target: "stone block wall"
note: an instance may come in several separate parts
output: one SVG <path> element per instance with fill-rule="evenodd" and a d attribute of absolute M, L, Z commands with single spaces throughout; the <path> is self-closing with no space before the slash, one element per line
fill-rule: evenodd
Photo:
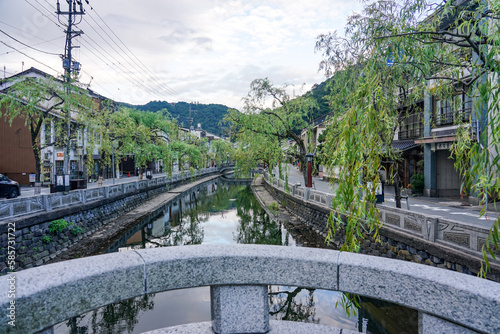
<path fill-rule="evenodd" d="M 417 238 L 409 233 L 392 228 L 384 225 L 379 231 L 381 237 L 379 243 L 368 233 L 364 234 L 365 239 L 361 246 L 360 253 L 382 257 L 414 262 L 440 268 L 444 268 L 463 273 L 477 275 L 481 266 L 481 260 L 480 256 L 462 251 L 447 245 L 440 244 L 427 240 Z M 327 238 L 331 209 L 306 201 L 291 195 L 265 182 L 265 186 L 269 193 L 292 213 L 310 226 L 323 237 Z M 341 227 L 331 238 L 330 242 L 336 249 L 340 249 L 345 239 L 345 233 Z M 489 278 L 500 283 L 500 271 L 495 264 Z"/>
<path fill-rule="evenodd" d="M 143 192 L 139 192 L 109 203 L 99 206 L 87 209 L 83 208 L 74 208 L 73 212 L 54 212 L 50 215 L 44 215 L 49 219 L 16 229 L 15 236 L 15 250 L 16 248 L 15 270 L 25 269 L 42 265 L 53 259 L 62 252 L 66 250 L 69 246 L 83 238 L 93 233 L 99 228 L 118 217 L 122 214 L 131 210 L 160 193 L 167 191 L 167 187 L 163 187 Z M 0 274 L 3 275 L 7 273 L 7 263 L 8 233 L 3 233 L 0 237 L 0 258 L 3 260 L 0 263 Z M 50 223 L 57 219 L 63 219 L 70 225 L 57 233 L 49 231 Z M 16 226 L 22 225 L 15 223 Z"/>
<path fill-rule="evenodd" d="M 292 196 L 270 185 L 269 183 L 265 182 L 266 190 L 285 207 L 293 214 L 305 222 L 321 235 L 326 235 L 327 231 L 327 224 L 331 210 L 327 208 L 305 201 L 297 197 Z"/>
<path fill-rule="evenodd" d="M 9 237 L 11 241 L 13 236 L 9 236 L 9 227 L 15 226 L 15 262 L 14 271 L 25 269 L 42 265 L 50 261 L 67 250 L 69 246 L 90 235 L 105 225 L 156 196 L 184 183 L 189 183 L 189 179 L 173 181 L 170 183 L 154 186 L 118 196 L 93 202 L 59 209 L 48 212 L 37 213 L 32 215 L 13 218 L 6 221 L 0 226 L 0 275 L 4 275 L 11 270 L 8 266 Z M 56 233 L 49 231 L 51 222 L 63 218 L 69 226 Z"/>

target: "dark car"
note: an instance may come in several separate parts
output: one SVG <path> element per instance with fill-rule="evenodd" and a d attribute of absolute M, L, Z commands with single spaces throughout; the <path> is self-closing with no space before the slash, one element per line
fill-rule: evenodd
<path fill-rule="evenodd" d="M 20 195 L 20 188 L 18 182 L 11 180 L 7 177 L 2 174 L 0 174 L 0 197 L 15 198 Z"/>

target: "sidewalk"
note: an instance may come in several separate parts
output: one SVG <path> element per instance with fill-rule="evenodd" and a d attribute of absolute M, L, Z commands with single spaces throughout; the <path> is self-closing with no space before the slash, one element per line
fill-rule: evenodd
<path fill-rule="evenodd" d="M 451 199 L 435 197 L 422 197 L 424 196 L 414 197 L 410 196 L 408 199 L 410 211 L 429 215 L 440 216 L 444 218 L 461 222 L 485 228 L 490 228 L 499 215 L 499 211 L 488 210 L 482 218 L 480 215 L 481 206 L 474 206 L 466 205 L 458 199 Z M 313 188 L 321 192 L 334 193 L 336 186 L 318 177 L 313 177 Z M 288 175 L 289 183 L 297 183 L 304 184 L 303 176 L 296 166 L 288 165 Z M 384 189 L 385 196 L 384 197 L 385 201 L 377 205 L 391 207 L 396 207 L 394 196 L 394 186 L 385 186 Z M 406 200 L 401 200 L 401 208 L 406 210 L 407 206 Z M 500 211 L 500 206 L 496 209 Z"/>

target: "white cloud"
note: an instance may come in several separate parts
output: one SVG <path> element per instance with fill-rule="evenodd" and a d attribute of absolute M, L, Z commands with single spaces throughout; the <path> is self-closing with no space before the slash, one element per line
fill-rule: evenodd
<path fill-rule="evenodd" d="M 139 1 L 135 0 L 109 1 L 90 1 L 95 11 L 85 5 L 88 14 L 79 26 L 85 34 L 76 41 L 82 48 L 74 50 L 75 57 L 82 63 L 83 71 L 81 81 L 88 84 L 93 76 L 91 87 L 100 93 L 111 98 L 132 103 L 145 103 L 150 100 L 187 101 L 195 100 L 204 103 L 218 103 L 240 108 L 242 97 L 246 96 L 251 80 L 268 76 L 277 85 L 288 83 L 300 87 L 305 82 L 307 88 L 324 80 L 323 74 L 317 72 L 320 55 L 314 53 L 315 38 L 318 34 L 336 30 L 342 32 L 347 17 L 352 11 L 361 9 L 360 3 L 346 0 L 317 0 L 312 3 L 296 0 L 241 1 L 237 0 Z M 0 5 L 0 29 L 29 44 L 51 52 L 64 53 L 64 32 L 51 21 L 58 21 L 53 15 L 56 0 L 36 1 L 1 0 Z M 24 68 L 34 66 L 55 75 L 54 71 L 0 44 L 0 72 L 5 65 L 7 74 L 21 71 L 21 61 L 25 63 Z M 25 48 L 3 35 L 2 40 L 62 73 L 61 60 L 56 56 L 50 56 Z M 115 37 L 98 17 L 97 12 L 125 44 L 126 48 Z M 180 95 L 167 94 L 171 89 L 176 90 Z M 61 5 L 64 9 L 67 3 L 61 0 Z M 136 56 L 130 56 L 127 47 Z M 50 42 L 43 42 L 55 38 L 60 38 Z M 108 34 L 119 44 L 111 41 Z M 144 70 L 142 64 L 146 65 L 149 70 Z M 156 78 L 151 78 L 150 70 Z M 105 32 L 97 24 L 101 25 Z"/>

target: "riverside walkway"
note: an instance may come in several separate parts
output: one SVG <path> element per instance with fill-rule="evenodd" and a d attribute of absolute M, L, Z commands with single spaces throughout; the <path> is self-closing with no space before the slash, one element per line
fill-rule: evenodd
<path fill-rule="evenodd" d="M 435 197 L 410 197 L 408 198 L 410 209 L 409 211 L 428 215 L 437 216 L 484 228 L 492 228 L 493 222 L 499 217 L 499 212 L 492 210 L 491 204 L 484 216 L 480 216 L 481 206 L 474 206 L 466 205 L 457 199 L 451 199 Z M 335 185 L 319 177 L 313 177 L 313 181 L 315 189 L 322 192 L 334 194 Z M 385 195 L 384 197 L 385 201 L 379 205 L 385 207 L 396 208 L 394 196 L 394 187 L 386 185 L 384 189 Z M 287 165 L 289 183 L 304 183 L 301 172 L 295 167 L 291 165 Z M 402 208 L 406 210 L 406 201 L 402 200 Z M 497 209 L 500 210 L 500 204 Z"/>

